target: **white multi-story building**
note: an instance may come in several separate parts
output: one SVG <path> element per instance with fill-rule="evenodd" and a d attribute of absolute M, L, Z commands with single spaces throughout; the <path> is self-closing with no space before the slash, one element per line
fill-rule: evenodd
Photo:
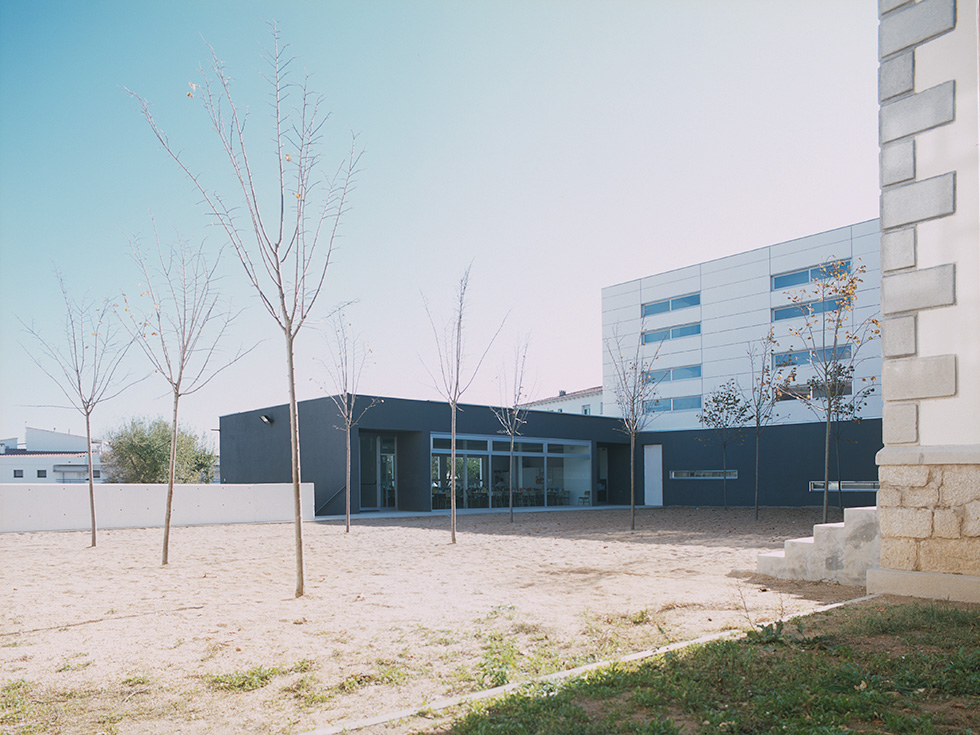
<path fill-rule="evenodd" d="M 562 389 L 557 396 L 534 400 L 522 405 L 526 408 L 532 410 L 549 411 L 561 413 L 571 413 L 587 415 L 603 415 L 603 390 L 601 385 L 596 387 L 568 392 Z"/>
<path fill-rule="evenodd" d="M 0 483 L 79 483 L 88 481 L 88 464 L 85 437 L 62 432 L 26 427 L 24 445 L 20 446 L 15 438 L 0 440 Z M 101 482 L 101 441 L 93 441 L 93 479 Z"/>
<path fill-rule="evenodd" d="M 878 314 L 880 282 L 880 226 L 876 219 L 607 287 L 602 290 L 603 360 L 603 403 L 605 415 L 619 415 L 614 390 L 613 359 L 607 345 L 617 342 L 624 354 L 634 355 L 638 339 L 642 341 L 641 356 L 658 384 L 656 399 L 647 406 L 650 420 L 644 428 L 657 431 L 697 429 L 704 397 L 733 377 L 746 390 L 752 384 L 748 348 L 762 341 L 771 328 L 778 343 L 777 360 L 783 366 L 795 368 L 795 381 L 803 385 L 812 372 L 813 349 L 792 332 L 802 327 L 805 312 L 819 314 L 824 305 L 804 296 L 822 276 L 821 265 L 844 260 L 851 272 L 865 268 L 850 317 L 854 325 Z M 846 345 L 855 364 L 854 385 L 866 385 L 881 378 L 881 350 L 877 339 L 861 344 Z M 778 411 L 781 423 L 807 423 L 818 419 L 801 401 L 780 401 Z M 864 418 L 881 418 L 881 397 L 875 390 L 860 415 Z"/>

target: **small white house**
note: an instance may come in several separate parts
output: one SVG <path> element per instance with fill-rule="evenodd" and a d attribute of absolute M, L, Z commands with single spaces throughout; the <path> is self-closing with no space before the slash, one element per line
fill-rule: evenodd
<path fill-rule="evenodd" d="M 25 431 L 25 441 L 22 446 L 13 438 L 0 440 L 0 483 L 18 484 L 23 483 L 54 483 L 59 484 L 82 483 L 88 481 L 88 472 L 85 437 L 62 432 L 27 427 Z M 101 441 L 93 441 L 93 479 L 101 482 Z"/>
<path fill-rule="evenodd" d="M 537 400 L 526 403 L 524 407 L 530 410 L 548 411 L 562 413 L 571 413 L 587 415 L 603 415 L 602 398 L 603 390 L 601 386 L 596 387 L 569 392 L 561 390 L 557 396 Z"/>

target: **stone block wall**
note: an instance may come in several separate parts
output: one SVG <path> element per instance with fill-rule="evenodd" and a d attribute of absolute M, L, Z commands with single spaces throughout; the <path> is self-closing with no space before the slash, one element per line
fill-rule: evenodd
<path fill-rule="evenodd" d="M 978 23 L 980 0 L 879 0 L 879 114 L 881 210 L 883 448 L 878 456 L 881 487 L 878 496 L 881 542 L 879 567 L 868 571 L 868 591 L 980 602 L 980 254 L 980 175 L 978 101 L 980 85 Z"/>
<path fill-rule="evenodd" d="M 967 465 L 920 465 L 916 466 L 885 466 L 880 469 L 881 488 L 878 494 L 878 516 L 881 535 L 880 566 L 892 570 L 980 576 L 980 475 Z"/>

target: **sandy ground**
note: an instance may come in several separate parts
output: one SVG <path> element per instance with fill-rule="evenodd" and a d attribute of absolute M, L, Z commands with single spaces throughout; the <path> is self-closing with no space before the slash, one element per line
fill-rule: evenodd
<path fill-rule="evenodd" d="M 160 567 L 161 529 L 103 531 L 94 550 L 84 532 L 0 534 L 0 686 L 26 680 L 30 696 L 0 714 L 3 733 L 298 733 L 405 708 L 421 708 L 435 699 L 736 627 L 862 595 L 864 590 L 833 585 L 782 582 L 753 575 L 757 553 L 781 546 L 783 539 L 808 535 L 820 515 L 816 509 L 766 509 L 757 523 L 749 510 L 668 508 L 638 510 L 636 532 L 628 531 L 628 510 L 522 513 L 510 525 L 506 515 L 459 515 L 457 545 L 449 544 L 448 518 L 356 520 L 349 536 L 334 522 L 304 524 L 307 595 L 294 599 L 293 527 L 288 524 L 217 526 L 173 529 L 169 567 Z M 221 690 L 207 676 L 249 671 L 255 667 L 279 670 L 263 688 L 245 692 Z M 419 718 L 369 732 L 415 732 L 439 721 Z"/>

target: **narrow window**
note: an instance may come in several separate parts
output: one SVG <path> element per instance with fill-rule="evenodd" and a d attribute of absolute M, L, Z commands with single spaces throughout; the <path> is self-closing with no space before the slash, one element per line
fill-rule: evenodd
<path fill-rule="evenodd" d="M 671 299 L 670 304 L 670 310 L 674 310 L 696 306 L 700 305 L 700 293 L 698 293 Z"/>
<path fill-rule="evenodd" d="M 701 326 L 699 322 L 696 324 L 692 324 L 675 327 L 671 330 L 671 338 L 674 339 L 682 337 L 700 334 L 701 330 Z"/>
<path fill-rule="evenodd" d="M 702 407 L 702 401 L 701 396 L 688 396 L 684 397 L 679 397 L 672 399 L 673 403 L 672 409 L 675 411 L 698 410 Z"/>
<path fill-rule="evenodd" d="M 664 313 L 670 310 L 670 303 L 668 299 L 667 301 L 662 301 L 645 304 L 641 307 L 641 315 L 644 317 L 657 314 Z"/>
<path fill-rule="evenodd" d="M 643 339 L 644 344 L 655 344 L 661 342 L 670 338 L 670 329 L 660 330 L 653 332 L 644 332 Z"/>
<path fill-rule="evenodd" d="M 689 366 L 673 368 L 671 372 L 671 380 L 675 381 L 687 379 L 700 378 L 702 374 L 702 365 L 696 365 L 694 366 Z"/>
<path fill-rule="evenodd" d="M 648 383 L 658 383 L 668 381 L 671 379 L 671 369 L 665 369 L 661 370 L 648 371 L 644 373 L 644 381 Z"/>

